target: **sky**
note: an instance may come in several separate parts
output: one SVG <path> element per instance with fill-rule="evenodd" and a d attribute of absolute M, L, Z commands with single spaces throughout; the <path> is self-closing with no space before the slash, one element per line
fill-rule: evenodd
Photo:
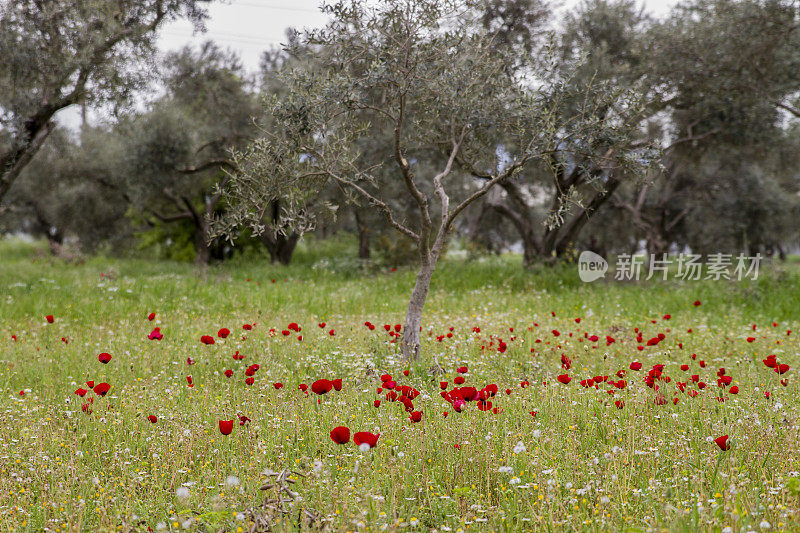
<path fill-rule="evenodd" d="M 324 25 L 327 19 L 319 10 L 320 0 L 223 0 L 210 5 L 206 33 L 195 33 L 191 24 L 185 21 L 177 21 L 163 27 L 159 31 L 159 47 L 162 51 L 177 50 L 189 44 L 196 46 L 209 39 L 237 53 L 248 70 L 254 72 L 258 69 L 261 53 L 267 49 L 285 42 L 285 32 L 287 28 L 317 27 Z M 678 0 L 639 0 L 649 12 L 657 16 L 665 15 Z M 74 128 L 80 124 L 79 110 L 75 107 L 60 112 L 59 117 L 64 124 Z M 563 0 L 566 8 L 578 4 L 581 0 Z"/>

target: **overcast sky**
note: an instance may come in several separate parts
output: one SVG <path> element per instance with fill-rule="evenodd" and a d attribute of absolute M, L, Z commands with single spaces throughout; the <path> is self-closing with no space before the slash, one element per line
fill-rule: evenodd
<path fill-rule="evenodd" d="M 289 27 L 311 27 L 323 25 L 327 20 L 319 10 L 320 0 L 223 0 L 225 3 L 214 3 L 209 9 L 209 19 L 207 23 L 207 33 L 194 34 L 191 24 L 184 21 L 178 21 L 163 27 L 159 35 L 159 48 L 164 51 L 178 49 L 188 44 L 198 44 L 210 39 L 225 47 L 237 52 L 248 70 L 255 71 L 258 67 L 261 54 L 265 49 L 279 45 L 285 41 L 285 30 Z M 658 16 L 665 14 L 678 0 L 639 0 L 647 10 Z M 77 109 L 67 109 L 58 116 L 64 123 L 74 127 L 79 124 L 79 113 Z M 578 4 L 581 0 L 563 0 L 566 7 Z"/>

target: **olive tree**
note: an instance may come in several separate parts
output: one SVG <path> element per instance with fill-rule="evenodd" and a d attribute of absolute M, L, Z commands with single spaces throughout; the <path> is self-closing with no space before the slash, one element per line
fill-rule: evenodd
<path fill-rule="evenodd" d="M 60 110 L 76 104 L 96 103 L 125 97 L 142 82 L 148 71 L 142 62 L 152 58 L 156 30 L 165 23 L 180 17 L 189 17 L 199 28 L 206 15 L 204 6 L 212 0 L 5 0 L 0 3 L 0 129 L 10 137 L 10 142 L 0 150 L 0 201 L 5 196 L 14 181 L 40 148 L 55 126 L 54 115 Z"/>
<path fill-rule="evenodd" d="M 595 145 L 630 137 L 617 110 L 631 111 L 636 99 L 601 85 L 585 85 L 575 95 L 568 71 L 554 66 L 553 54 L 546 49 L 523 57 L 495 44 L 495 33 L 481 25 L 479 5 L 463 0 L 352 0 L 323 7 L 332 20 L 325 28 L 307 32 L 293 53 L 314 54 L 313 69 L 297 68 L 283 73 L 287 96 L 265 100 L 270 123 L 250 146 L 234 156 L 237 167 L 224 191 L 231 206 L 226 215 L 213 223 L 217 233 L 231 234 L 237 226 L 246 225 L 257 231 L 266 230 L 263 213 L 279 197 L 286 220 L 299 232 L 313 228 L 314 214 L 303 208 L 330 181 L 345 191 L 350 201 L 366 203 L 383 216 L 396 231 L 413 241 L 417 249 L 419 268 L 407 309 L 401 346 L 405 357 L 419 359 L 421 319 L 432 277 L 454 223 L 469 205 L 534 161 L 547 161 L 553 154 L 565 152 L 595 154 Z M 389 182 L 399 183 L 416 208 L 413 214 L 395 209 Z M 384 150 L 361 150 L 380 131 Z M 466 185 L 470 191 L 456 199 L 450 192 Z M 568 102 L 574 112 L 568 117 L 560 109 Z M 616 110 L 600 117 L 598 106 Z"/>

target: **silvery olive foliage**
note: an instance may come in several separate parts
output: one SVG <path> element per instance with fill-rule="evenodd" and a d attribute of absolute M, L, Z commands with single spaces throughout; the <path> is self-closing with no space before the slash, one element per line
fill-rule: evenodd
<path fill-rule="evenodd" d="M 270 120 L 258 139 L 233 157 L 240 171 L 233 173 L 225 192 L 232 207 L 225 217 L 215 221 L 215 230 L 223 235 L 243 224 L 264 231 L 264 208 L 280 199 L 285 220 L 292 220 L 292 230 L 307 231 L 313 227 L 314 214 L 305 208 L 327 182 L 336 182 L 352 200 L 372 205 L 398 230 L 425 247 L 433 244 L 433 221 L 428 220 L 433 202 L 448 204 L 447 181 L 468 180 L 474 190 L 459 203 L 440 210 L 439 229 L 445 233 L 466 205 L 534 160 L 544 160 L 553 154 L 602 156 L 612 146 L 629 140 L 636 132 L 627 127 L 626 113 L 638 113 L 636 91 L 619 91 L 604 83 L 575 83 L 571 70 L 549 45 L 526 57 L 506 47 L 495 46 L 496 34 L 482 27 L 475 4 L 454 0 L 385 0 L 378 2 L 339 2 L 324 8 L 334 21 L 322 30 L 308 32 L 294 53 L 313 55 L 313 69 L 292 68 L 281 75 L 287 89 L 281 97 L 267 97 L 264 102 Z M 390 209 L 391 198 L 381 196 L 382 180 L 399 180 L 417 204 L 421 219 L 412 222 Z M 646 167 L 653 158 L 645 149 L 617 154 L 616 164 Z M 388 132 L 382 154 L 360 149 L 378 132 Z M 421 162 L 442 156 L 440 168 L 420 174 Z M 613 111 L 599 114 L 601 108 Z"/>
<path fill-rule="evenodd" d="M 419 271 L 406 316 L 402 346 L 405 357 L 420 357 L 419 326 L 433 271 L 458 216 L 493 187 L 535 161 L 608 168 L 619 165 L 645 169 L 655 159 L 647 146 L 635 151 L 614 148 L 628 145 L 637 132 L 627 114 L 641 113 L 639 95 L 634 91 L 574 77 L 581 60 L 564 60 L 550 43 L 529 54 L 518 54 L 512 46 L 497 46 L 498 32 L 482 22 L 481 4 L 465 0 L 353 0 L 336 2 L 323 8 L 332 21 L 322 29 L 309 31 L 290 48 L 294 56 L 312 56 L 282 73 L 286 90 L 282 96 L 265 98 L 267 117 L 259 138 L 233 157 L 236 165 L 224 190 L 230 209 L 212 222 L 216 234 L 233 235 L 238 226 L 250 226 L 254 231 L 305 232 L 313 227 L 316 212 L 307 208 L 329 182 L 342 189 L 349 201 L 367 204 L 382 215 L 394 229 L 414 241 L 419 254 Z M 392 195 L 398 191 L 412 199 L 417 211 L 413 215 L 393 208 Z M 280 201 L 282 226 L 270 228 L 264 214 Z M 455 199 L 453 190 L 462 192 L 466 182 L 469 190 Z"/>
<path fill-rule="evenodd" d="M 10 139 L 0 152 L 0 200 L 16 178 L 38 150 L 55 126 L 53 116 L 60 110 L 75 104 L 99 104 L 126 101 L 141 87 L 149 72 L 145 62 L 154 58 L 155 30 L 164 23 L 183 17 L 188 18 L 200 29 L 206 16 L 205 7 L 211 0 L 1 0 L 0 5 L 0 128 Z"/>

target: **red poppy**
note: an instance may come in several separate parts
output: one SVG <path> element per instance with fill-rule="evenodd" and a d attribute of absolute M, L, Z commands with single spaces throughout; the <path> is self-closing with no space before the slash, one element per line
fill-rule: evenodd
<path fill-rule="evenodd" d="M 336 391 L 341 391 L 342 387 L 342 379 L 340 378 L 332 381 L 331 383 L 333 387 Z"/>
<path fill-rule="evenodd" d="M 157 327 L 152 330 L 150 334 L 148 334 L 148 339 L 151 340 L 161 340 L 163 339 L 163 335 L 160 331 L 160 327 Z"/>
<path fill-rule="evenodd" d="M 568 375 L 566 374 L 562 374 L 557 377 L 557 380 L 561 383 L 565 385 L 569 384 L 572 378 Z"/>
<path fill-rule="evenodd" d="M 283 388 L 283 384 L 280 382 L 274 382 L 273 385 L 275 389 L 279 389 Z"/>
<path fill-rule="evenodd" d="M 418 411 L 413 411 L 410 416 L 410 420 L 415 423 L 420 422 L 422 418 L 422 412 Z"/>
<path fill-rule="evenodd" d="M 333 388 L 333 384 L 330 380 L 322 378 L 314 382 L 311 387 L 312 392 L 318 395 L 326 394 L 328 392 Z"/>
<path fill-rule="evenodd" d="M 219 423 L 219 429 L 222 435 L 231 435 L 233 428 L 234 420 L 219 420 L 218 425 Z"/>
<path fill-rule="evenodd" d="M 186 376 L 186 377 L 188 385 L 190 388 L 193 387 L 193 379 L 191 375 L 190 375 Z"/>
<path fill-rule="evenodd" d="M 103 382 L 96 385 L 93 389 L 94 393 L 102 397 L 106 395 L 110 389 L 110 385 L 107 383 Z"/>
<path fill-rule="evenodd" d="M 254 379 L 253 377 L 249 377 L 245 379 L 245 383 L 249 386 L 252 386 L 254 383 Z"/>
<path fill-rule="evenodd" d="M 243 330 L 247 330 L 248 331 L 252 330 L 252 325 L 250 324 L 245 324 L 242 326 Z"/>
<path fill-rule="evenodd" d="M 188 357 L 186 361 L 187 365 L 190 366 L 195 364 L 195 360 L 190 357 Z"/>
<path fill-rule="evenodd" d="M 298 385 L 298 389 L 304 392 L 306 392 L 308 389 L 308 385 L 302 383 Z"/>
<path fill-rule="evenodd" d="M 92 380 L 88 381 L 87 380 L 86 384 L 89 388 L 93 388 L 94 386 L 94 381 Z"/>
<path fill-rule="evenodd" d="M 729 436 L 727 435 L 723 435 L 714 439 L 714 441 L 719 447 L 722 451 L 728 451 L 731 447 L 729 441 L 728 443 Z"/>
<path fill-rule="evenodd" d="M 112 359 L 111 355 L 107 353 L 101 353 L 98 355 L 98 359 L 101 363 L 106 364 Z"/>
<path fill-rule="evenodd" d="M 738 394 L 739 390 L 738 386 L 734 386 L 730 388 L 729 391 L 732 394 Z"/>
<path fill-rule="evenodd" d="M 83 397 L 87 394 L 88 390 L 81 388 L 80 388 L 75 391 L 75 394 L 81 397 Z"/>
<path fill-rule="evenodd" d="M 381 434 L 373 434 L 369 432 L 363 431 L 365 432 L 356 432 L 353 436 L 353 441 L 357 446 L 361 446 L 361 444 L 368 444 L 370 448 L 374 448 L 377 444 L 378 439 Z"/>
<path fill-rule="evenodd" d="M 777 369 L 776 369 L 779 374 L 784 374 L 790 370 L 790 366 L 787 364 L 783 363 L 778 365 Z"/>
<path fill-rule="evenodd" d="M 699 300 L 695 300 L 693 304 L 696 307 L 701 305 L 701 302 Z"/>
<path fill-rule="evenodd" d="M 151 312 L 147 317 L 149 321 L 153 321 L 155 319 L 156 315 L 154 312 Z"/>
<path fill-rule="evenodd" d="M 751 343 L 755 341 L 757 339 L 754 337 L 747 337 L 747 339 L 746 339 L 748 343 Z"/>
<path fill-rule="evenodd" d="M 465 383 L 465 378 L 462 376 L 456 376 L 454 379 L 455 386 L 456 385 L 460 385 Z"/>
<path fill-rule="evenodd" d="M 229 378 L 232 377 L 233 373 L 233 370 L 229 369 L 228 369 L 224 371 L 224 375 Z"/>
<path fill-rule="evenodd" d="M 155 424 L 158 420 L 158 418 L 154 415 L 150 414 L 147 418 L 151 423 Z"/>
<path fill-rule="evenodd" d="M 208 345 L 212 345 L 216 342 L 215 341 L 213 337 L 209 335 L 202 335 L 200 341 L 204 344 Z"/>
<path fill-rule="evenodd" d="M 373 404 L 375 408 L 378 408 L 380 406 L 381 402 L 381 400 L 375 400 Z"/>
<path fill-rule="evenodd" d="M 330 434 L 330 438 L 339 445 L 348 443 L 350 439 L 350 432 L 349 428 L 342 426 L 338 426 L 331 430 Z"/>
<path fill-rule="evenodd" d="M 638 362 L 632 362 L 629 366 L 630 369 L 634 371 L 639 371 L 642 367 L 642 363 Z"/>
<path fill-rule="evenodd" d="M 48 315 L 45 317 L 47 322 L 52 324 L 54 321 L 54 316 L 52 315 Z"/>
<path fill-rule="evenodd" d="M 457 372 L 463 374 L 468 372 L 468 370 L 467 366 L 461 366 L 456 369 Z"/>
<path fill-rule="evenodd" d="M 218 332 L 218 337 L 223 339 L 230 335 L 230 330 L 227 328 L 222 327 Z"/>
<path fill-rule="evenodd" d="M 286 328 L 290 330 L 298 333 L 303 329 L 296 323 L 290 323 Z"/>

